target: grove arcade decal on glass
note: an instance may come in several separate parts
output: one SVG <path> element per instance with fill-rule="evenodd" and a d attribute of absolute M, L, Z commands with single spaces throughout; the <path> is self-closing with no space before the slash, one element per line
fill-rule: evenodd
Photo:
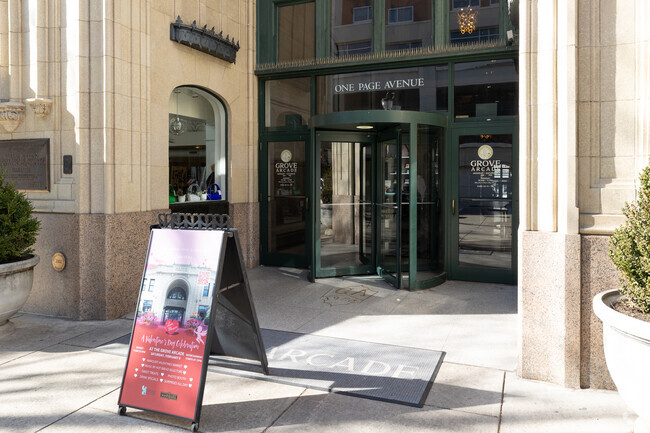
<path fill-rule="evenodd" d="M 198 419 L 203 394 L 204 376 L 207 365 L 206 345 L 217 281 L 225 232 L 221 231 L 153 229 L 151 235 L 149 249 L 138 302 L 138 306 L 118 405 L 160 412 L 192 420 Z"/>

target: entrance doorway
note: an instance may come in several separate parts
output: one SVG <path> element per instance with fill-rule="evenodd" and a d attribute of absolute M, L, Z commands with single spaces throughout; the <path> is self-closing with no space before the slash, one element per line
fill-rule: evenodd
<path fill-rule="evenodd" d="M 516 126 L 513 122 L 491 125 L 455 126 L 451 131 L 447 129 L 446 117 L 437 113 L 388 111 L 336 112 L 312 117 L 309 131 L 286 134 L 268 134 L 268 139 L 262 142 L 260 172 L 266 183 L 261 183 L 261 260 L 262 264 L 310 268 L 312 278 L 357 275 L 379 275 L 396 287 L 412 290 L 432 287 L 449 279 L 510 283 L 516 281 L 516 243 L 517 205 Z"/>
<path fill-rule="evenodd" d="M 440 161 L 445 128 L 432 125 L 416 125 L 412 130 L 410 124 L 389 124 L 375 123 L 372 132 L 332 131 L 316 130 L 316 151 L 319 156 L 318 172 L 319 186 L 315 208 L 316 235 L 314 269 L 315 277 L 350 275 L 378 274 L 398 288 L 417 288 L 433 286 L 444 281 L 443 242 L 440 206 L 441 184 Z"/>

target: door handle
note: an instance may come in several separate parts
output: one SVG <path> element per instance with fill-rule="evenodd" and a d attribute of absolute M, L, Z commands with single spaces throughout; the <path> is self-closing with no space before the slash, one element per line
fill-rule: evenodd
<path fill-rule="evenodd" d="M 306 197 L 306 211 L 309 211 L 309 197 Z"/>
<path fill-rule="evenodd" d="M 455 201 L 456 200 L 452 199 L 451 207 L 452 215 L 455 215 Z"/>

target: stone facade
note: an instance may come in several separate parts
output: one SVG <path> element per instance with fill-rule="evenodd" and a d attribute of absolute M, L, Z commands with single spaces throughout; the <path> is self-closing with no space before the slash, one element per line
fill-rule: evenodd
<path fill-rule="evenodd" d="M 208 91 L 224 103 L 227 118 L 228 174 L 227 194 L 235 227 L 243 226 L 242 242 L 247 266 L 257 265 L 259 238 L 257 227 L 257 133 L 256 80 L 253 73 L 255 30 L 255 3 L 248 0 L 165 0 L 110 0 L 99 2 L 80 0 L 0 0 L 0 102 L 22 105 L 20 124 L 0 129 L 0 140 L 27 138 L 50 138 L 50 191 L 28 193 L 44 226 L 35 249 L 42 263 L 36 268 L 34 290 L 24 310 L 79 319 L 112 319 L 134 310 L 148 241 L 149 226 L 156 223 L 156 214 L 168 210 L 169 100 L 177 86 L 194 86 Z M 184 21 L 220 31 L 241 44 L 234 64 L 170 40 L 170 25 L 179 15 Z M 67 259 L 67 268 L 58 274 L 50 264 L 53 252 L 62 251 Z M 72 155 L 72 174 L 63 173 L 63 155 Z"/>
<path fill-rule="evenodd" d="M 622 208 L 625 202 L 634 200 L 638 174 L 648 163 L 650 139 L 649 109 L 650 81 L 649 38 L 650 4 L 644 0 L 593 1 L 589 0 L 556 0 L 544 1 L 520 0 L 520 199 L 519 298 L 522 323 L 522 337 L 520 373 L 523 377 L 544 380 L 572 387 L 612 388 L 613 384 L 606 369 L 602 347 L 602 328 L 590 305 L 595 293 L 617 286 L 617 275 L 607 256 L 609 234 L 622 222 Z"/>

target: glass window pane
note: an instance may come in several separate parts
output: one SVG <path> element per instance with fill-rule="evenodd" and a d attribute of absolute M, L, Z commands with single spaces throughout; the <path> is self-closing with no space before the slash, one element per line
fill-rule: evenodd
<path fill-rule="evenodd" d="M 450 41 L 451 45 L 483 42 L 498 40 L 499 36 L 500 11 L 499 0 L 452 0 L 449 15 Z"/>
<path fill-rule="evenodd" d="M 423 282 L 437 276 L 442 272 L 444 264 L 444 226 L 441 222 L 440 207 L 441 188 L 440 177 L 441 153 L 445 132 L 443 128 L 419 125 L 418 129 L 417 160 L 417 257 L 417 281 Z"/>
<path fill-rule="evenodd" d="M 193 87 L 177 87 L 170 96 L 169 105 L 169 175 L 170 182 L 169 193 L 170 203 L 200 197 L 200 191 L 207 191 L 212 184 L 218 184 L 225 201 L 227 192 L 226 177 L 226 156 L 225 109 L 219 100 L 205 90 Z"/>
<path fill-rule="evenodd" d="M 431 0 L 386 0 L 385 6 L 386 10 L 386 25 L 385 29 L 386 51 L 406 50 L 432 46 L 432 25 Z"/>
<path fill-rule="evenodd" d="M 314 59 L 315 55 L 315 13 L 314 2 L 278 7 L 278 62 L 284 62 Z"/>
<path fill-rule="evenodd" d="M 512 135 L 507 134 L 497 135 L 485 134 L 481 135 L 461 136 L 459 140 L 459 240 L 459 264 L 462 265 L 512 269 Z"/>
<path fill-rule="evenodd" d="M 308 124 L 310 117 L 310 78 L 307 77 L 303 78 L 266 81 L 266 94 L 265 123 L 266 127 L 281 127 L 290 129 L 294 129 Z"/>
<path fill-rule="evenodd" d="M 305 236 L 306 220 L 306 184 L 305 161 L 305 142 L 301 141 L 294 142 L 268 142 L 268 170 L 269 175 L 268 184 L 268 251 L 292 254 L 305 254 L 306 250 Z"/>
<path fill-rule="evenodd" d="M 497 116 L 518 115 L 518 77 L 516 65 L 514 59 L 497 60 L 456 64 L 454 70 L 454 112 L 455 118 L 462 118 L 475 117 L 490 118 Z"/>
<path fill-rule="evenodd" d="M 331 53 L 332 57 L 345 57 L 372 52 L 373 18 L 372 0 L 332 0 L 331 23 Z"/>
<path fill-rule="evenodd" d="M 332 268 L 370 265 L 372 261 L 372 233 L 373 228 L 372 217 L 372 146 L 366 143 L 344 142 L 321 142 L 321 165 L 319 219 L 321 248 L 320 253 L 322 268 Z"/>
<path fill-rule="evenodd" d="M 430 66 L 378 71 L 321 76 L 317 78 L 317 113 L 321 114 L 342 111 L 390 109 L 430 112 L 447 109 L 448 81 L 446 66 Z"/>

